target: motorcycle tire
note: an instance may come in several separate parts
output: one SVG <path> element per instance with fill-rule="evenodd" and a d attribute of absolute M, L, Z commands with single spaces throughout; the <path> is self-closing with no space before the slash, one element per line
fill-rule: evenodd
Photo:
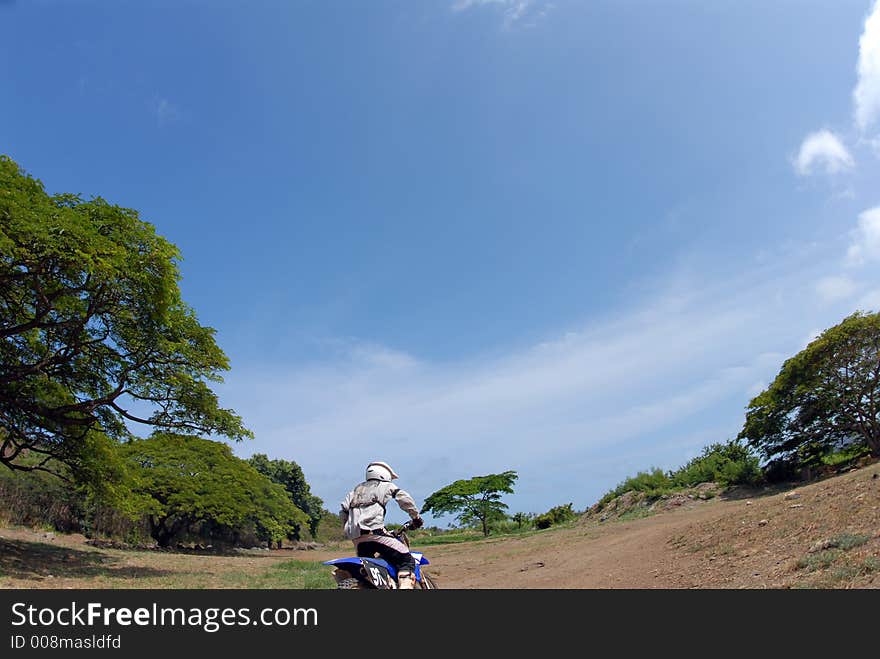
<path fill-rule="evenodd" d="M 422 581 L 418 584 L 420 589 L 437 589 L 438 587 L 435 581 L 430 577 L 426 574 L 422 574 Z"/>

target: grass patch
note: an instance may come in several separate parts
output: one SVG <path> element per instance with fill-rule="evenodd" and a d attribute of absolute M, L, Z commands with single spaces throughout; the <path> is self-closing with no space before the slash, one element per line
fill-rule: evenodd
<path fill-rule="evenodd" d="M 827 550 L 808 555 L 800 559 L 797 563 L 797 568 L 811 572 L 821 569 L 826 569 L 836 561 L 843 553 L 839 550 Z"/>
<path fill-rule="evenodd" d="M 305 562 L 293 560 L 274 565 L 261 575 L 250 575 L 242 573 L 231 573 L 224 575 L 224 579 L 230 587 L 237 587 L 257 589 L 328 589 L 335 588 L 335 582 L 331 574 L 333 568 L 318 562 Z"/>
<path fill-rule="evenodd" d="M 478 531 L 457 531 L 425 534 L 409 532 L 410 545 L 415 549 L 423 546 L 454 544 L 487 540 L 495 540 L 505 538 L 514 538 L 535 535 L 545 529 L 524 528 L 520 529 L 512 529 L 504 531 L 492 532 L 487 537 Z M 576 520 L 553 525 L 553 528 L 569 528 L 575 525 Z"/>
<path fill-rule="evenodd" d="M 866 573 L 871 573 L 880 572 L 880 558 L 872 556 L 866 558 L 863 562 L 863 568 Z"/>
<path fill-rule="evenodd" d="M 462 533 L 447 533 L 432 535 L 419 536 L 415 537 L 410 533 L 410 541 L 412 546 L 417 547 L 435 545 L 453 544 L 476 541 L 500 536 L 485 536 L 481 533 L 464 532 Z"/>
<path fill-rule="evenodd" d="M 851 549 L 862 545 L 866 543 L 870 540 L 871 535 L 843 533 L 831 539 L 830 543 L 830 547 L 838 548 L 842 550 L 847 551 Z"/>
<path fill-rule="evenodd" d="M 656 513 L 647 507 L 636 507 L 621 514 L 617 519 L 617 521 L 628 521 L 648 517 Z"/>

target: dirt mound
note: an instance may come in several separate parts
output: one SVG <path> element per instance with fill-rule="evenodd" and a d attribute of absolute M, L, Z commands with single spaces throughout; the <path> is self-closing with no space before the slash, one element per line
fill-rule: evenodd
<path fill-rule="evenodd" d="M 671 496 L 644 506 L 644 497 L 623 495 L 616 505 L 617 516 L 601 523 L 599 515 L 587 513 L 574 527 L 545 531 L 531 536 L 426 548 L 433 572 L 450 588 L 875 588 L 880 588 L 880 463 L 825 480 L 788 489 L 730 490 L 708 499 Z M 662 514 L 647 514 L 651 505 L 669 508 Z M 625 512 L 646 511 L 642 516 Z"/>
<path fill-rule="evenodd" d="M 690 508 L 700 503 L 714 498 L 723 493 L 724 489 L 718 483 L 706 482 L 694 487 L 658 496 L 651 496 L 643 492 L 629 491 L 615 498 L 603 505 L 595 504 L 582 515 L 580 520 L 582 524 L 588 524 L 597 520 L 603 522 L 611 520 L 632 519 L 683 507 Z"/>
<path fill-rule="evenodd" d="M 738 501 L 735 508 L 719 518 L 694 524 L 686 533 L 670 538 L 669 545 L 680 553 L 693 554 L 706 581 L 726 587 L 808 587 L 829 588 L 880 587 L 880 463 L 816 483 L 800 486 L 772 496 Z"/>

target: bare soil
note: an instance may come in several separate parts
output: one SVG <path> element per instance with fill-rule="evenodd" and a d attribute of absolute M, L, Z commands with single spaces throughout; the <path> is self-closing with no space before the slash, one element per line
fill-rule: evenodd
<path fill-rule="evenodd" d="M 823 588 L 880 587 L 880 463 L 825 480 L 772 494 L 754 492 L 750 498 L 740 491 L 732 497 L 689 501 L 677 509 L 636 520 L 602 523 L 597 520 L 527 537 L 425 548 L 441 588 L 594 588 L 771 588 L 816 587 Z M 849 549 L 809 550 L 842 536 L 842 545 L 863 543 Z"/>
<path fill-rule="evenodd" d="M 628 521 L 585 519 L 567 527 L 528 535 L 422 548 L 431 561 L 429 571 L 443 588 L 468 589 L 511 588 L 519 589 L 698 588 L 880 588 L 880 467 L 879 463 L 818 482 L 786 490 L 731 493 L 708 501 L 689 500 L 670 511 Z M 99 548 L 88 545 L 84 537 L 20 529 L 0 529 L 0 588 L 194 588 L 325 587 L 328 568 L 315 563 L 350 552 L 345 543 L 307 551 L 291 549 L 249 552 L 225 556 Z M 290 568 L 291 561 L 301 562 L 305 577 Z"/>

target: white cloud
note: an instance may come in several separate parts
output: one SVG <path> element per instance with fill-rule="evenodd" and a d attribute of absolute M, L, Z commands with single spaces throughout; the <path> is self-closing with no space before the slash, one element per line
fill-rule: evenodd
<path fill-rule="evenodd" d="M 219 393 L 223 401 L 244 416 L 258 440 L 235 447 L 295 460 L 302 466 L 316 493 L 332 510 L 370 459 L 388 460 L 402 476 L 400 484 L 420 499 L 455 479 L 509 468 L 519 470 L 521 478 L 510 507 L 538 512 L 570 500 L 578 507 L 589 505 L 626 476 L 655 464 L 672 467 L 682 463 L 681 443 L 685 437 L 709 437 L 718 442 L 736 435 L 741 427 L 744 408 L 756 383 L 771 382 L 785 358 L 802 348 L 801 339 L 812 329 L 838 323 L 837 311 L 819 303 L 813 284 L 830 265 L 820 259 L 799 259 L 797 268 L 782 267 L 779 259 L 770 259 L 770 265 L 743 273 L 738 280 L 719 283 L 694 276 L 616 317 L 595 320 L 528 347 L 497 352 L 501 355 L 442 363 L 374 345 L 353 345 L 330 360 L 309 366 L 277 365 L 231 372 Z"/>
<path fill-rule="evenodd" d="M 803 141 L 793 164 L 798 174 L 804 176 L 812 174 L 816 167 L 821 167 L 828 174 L 835 174 L 853 167 L 854 163 L 853 157 L 838 137 L 828 130 L 824 129 L 808 135 Z"/>
<path fill-rule="evenodd" d="M 527 28 L 534 25 L 536 20 L 544 17 L 554 5 L 544 0 L 455 0 L 452 5 L 452 11 L 459 12 L 483 6 L 493 6 L 502 10 L 504 18 L 503 23 L 507 29 L 515 25 L 522 25 Z"/>
<path fill-rule="evenodd" d="M 880 205 L 862 212 L 859 216 L 857 229 L 853 233 L 852 241 L 847 253 L 847 261 L 849 265 L 862 265 L 869 262 L 880 260 Z"/>
<path fill-rule="evenodd" d="M 155 98 L 153 105 L 154 111 L 157 118 L 158 126 L 164 126 L 180 119 L 181 115 L 179 108 L 166 98 Z"/>
<path fill-rule="evenodd" d="M 859 41 L 858 82 L 853 93 L 855 108 L 855 115 L 856 123 L 861 131 L 867 130 L 875 121 L 880 113 L 880 0 L 874 4 L 872 11 L 866 19 L 863 32 Z"/>
<path fill-rule="evenodd" d="M 853 296 L 857 289 L 855 282 L 845 275 L 839 275 L 825 277 L 818 281 L 816 285 L 816 292 L 823 301 L 828 302 L 834 302 L 844 300 Z"/>
<path fill-rule="evenodd" d="M 861 297 L 857 306 L 859 310 L 870 312 L 880 312 L 880 289 L 876 289 L 868 292 Z"/>

